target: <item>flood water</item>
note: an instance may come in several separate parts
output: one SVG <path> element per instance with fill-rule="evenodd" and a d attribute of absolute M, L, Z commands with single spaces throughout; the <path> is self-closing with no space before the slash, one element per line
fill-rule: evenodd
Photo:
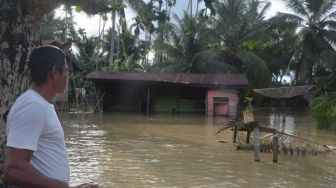
<path fill-rule="evenodd" d="M 154 115 L 149 117 L 137 114 L 126 114 L 98 113 L 96 114 L 73 114 L 63 115 L 61 119 L 64 126 L 71 168 L 71 185 L 91 181 L 98 182 L 103 188 L 122 187 L 193 187 L 197 188 L 208 187 L 287 187 L 336 187 L 336 154 L 328 153 L 315 156 L 310 155 L 302 156 L 280 155 L 277 163 L 272 163 L 272 153 L 261 153 L 261 162 L 254 162 L 254 153 L 248 152 L 236 151 L 232 143 L 232 132 L 228 130 L 216 135 L 216 131 L 222 126 L 226 119 L 220 118 L 211 119 L 201 115 Z M 307 138 L 311 140 L 329 145 L 336 145 L 336 130 L 324 131 L 315 129 L 313 122 L 307 111 L 293 110 L 287 112 L 285 125 L 281 123 L 281 115 L 267 109 L 256 112 L 256 118 L 262 125 L 272 127 L 284 132 Z M 221 140 L 228 143 L 217 142 Z"/>

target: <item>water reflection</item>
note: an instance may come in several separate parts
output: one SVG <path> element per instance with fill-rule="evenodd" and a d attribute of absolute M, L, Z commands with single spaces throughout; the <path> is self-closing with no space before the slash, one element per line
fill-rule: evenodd
<path fill-rule="evenodd" d="M 336 168 L 336 155 L 328 154 L 312 157 L 279 156 L 279 164 L 272 164 L 271 154 L 262 154 L 260 163 L 253 162 L 253 153 L 235 151 L 231 142 L 232 136 L 229 130 L 216 135 L 216 131 L 228 119 L 220 118 L 210 118 L 194 115 L 160 115 L 148 117 L 134 114 L 105 114 L 70 114 L 62 117 L 65 130 L 70 160 L 72 184 L 90 181 L 100 182 L 104 187 L 245 187 L 336 187 L 336 180 L 334 176 Z M 311 139 L 329 144 L 335 145 L 336 136 L 335 132 L 316 130 L 306 112 L 287 113 L 285 124 L 281 124 L 280 118 L 274 113 L 262 110 L 257 112 L 256 117 L 262 124 L 293 134 L 307 136 Z M 218 140 L 223 140 L 228 142 L 219 144 Z"/>

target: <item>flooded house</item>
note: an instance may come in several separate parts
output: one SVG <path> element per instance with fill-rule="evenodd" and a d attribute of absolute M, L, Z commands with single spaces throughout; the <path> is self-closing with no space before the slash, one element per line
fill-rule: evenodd
<path fill-rule="evenodd" d="M 85 77 L 94 82 L 96 87 L 103 93 L 103 105 L 104 111 L 130 112 L 153 113 L 202 113 L 207 115 L 232 116 L 236 115 L 238 100 L 238 93 L 245 89 L 248 85 L 248 81 L 245 75 L 241 74 L 192 74 L 180 73 L 176 74 L 164 73 L 142 73 L 120 72 L 91 72 Z"/>

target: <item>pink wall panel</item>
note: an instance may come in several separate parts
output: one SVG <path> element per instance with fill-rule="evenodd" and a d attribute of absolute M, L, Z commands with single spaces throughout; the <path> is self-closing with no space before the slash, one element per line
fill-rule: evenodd
<path fill-rule="evenodd" d="M 237 91 L 232 90 L 216 89 L 208 89 L 206 103 L 207 110 L 206 114 L 211 116 L 214 115 L 223 115 L 236 116 L 237 106 L 238 102 Z M 214 101 L 215 96 L 216 98 L 228 98 L 228 102 L 227 103 L 223 102 L 218 102 Z"/>

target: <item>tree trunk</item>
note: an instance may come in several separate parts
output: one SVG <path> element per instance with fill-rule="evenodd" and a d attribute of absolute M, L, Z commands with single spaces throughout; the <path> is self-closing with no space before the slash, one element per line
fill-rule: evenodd
<path fill-rule="evenodd" d="M 28 55 L 33 47 L 40 43 L 39 30 L 39 21 L 43 13 L 42 8 L 47 8 L 45 7 L 38 8 L 35 3 L 40 3 L 43 1 L 31 0 L 9 0 L 0 3 L 0 72 L 0 127 L 1 125 L 0 146 L 1 153 L 0 160 L 0 176 L 2 177 L 3 173 L 4 155 L 3 157 L 6 140 L 6 125 L 4 121 L 4 114 L 14 102 L 15 98 L 23 92 L 29 85 L 29 72 L 27 66 Z"/>
<path fill-rule="evenodd" d="M 127 29 L 127 25 L 125 13 L 125 9 L 123 8 L 122 8 L 118 10 L 119 21 L 119 25 L 120 24 L 122 29 L 122 33 L 124 33 Z M 123 5 L 123 0 L 118 0 L 118 4 L 120 5 Z"/>
<path fill-rule="evenodd" d="M 121 8 L 118 10 L 119 14 L 119 24 L 121 27 L 121 34 L 125 34 L 127 31 L 128 30 L 127 25 L 125 13 L 125 9 L 123 8 Z M 122 51 L 122 55 L 121 59 L 126 58 L 127 54 L 126 50 L 125 41 L 121 41 L 120 34 L 120 32 L 118 32 L 118 50 L 120 51 L 120 40 L 122 43 L 121 42 Z M 123 0 L 118 0 L 118 4 L 121 5 L 123 5 Z M 120 52 L 116 54 L 120 55 L 119 54 Z M 118 57 L 117 59 L 119 59 Z"/>
<path fill-rule="evenodd" d="M 160 43 L 163 44 L 164 44 L 164 28 L 163 30 L 162 26 L 163 28 L 166 23 L 166 20 L 160 20 L 159 18 L 158 27 L 159 35 L 160 39 Z M 159 70 L 160 68 L 159 72 L 162 72 L 163 68 L 163 51 L 161 46 L 159 49 L 158 55 L 159 65 Z M 161 14 L 163 10 L 162 9 L 162 3 L 164 2 L 160 1 L 159 2 L 159 11 Z"/>
<path fill-rule="evenodd" d="M 109 66 L 109 70 L 112 71 L 112 67 L 114 60 L 114 52 L 115 44 L 114 46 L 115 34 L 114 36 L 115 32 L 115 26 L 116 12 L 114 9 L 112 12 L 112 21 L 111 36 L 111 44 L 110 53 Z"/>

